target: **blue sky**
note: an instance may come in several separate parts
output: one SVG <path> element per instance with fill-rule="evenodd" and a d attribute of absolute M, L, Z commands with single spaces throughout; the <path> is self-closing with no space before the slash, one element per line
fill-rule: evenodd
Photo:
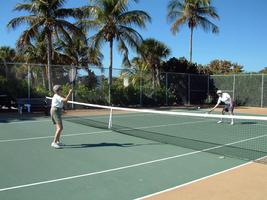
<path fill-rule="evenodd" d="M 215 6 L 220 17 L 220 21 L 213 21 L 220 29 L 220 33 L 217 35 L 210 32 L 207 33 L 200 29 L 195 30 L 193 41 L 193 61 L 199 64 L 206 64 L 215 59 L 224 59 L 244 66 L 244 70 L 248 72 L 256 72 L 267 66 L 267 0 L 261 0 L 248 1 L 240 0 L 213 0 L 213 5 Z M 152 23 L 148 25 L 145 30 L 138 30 L 145 39 L 151 37 L 163 42 L 171 49 L 171 57 L 185 57 L 189 60 L 189 30 L 185 25 L 177 35 L 173 35 L 170 30 L 170 25 L 166 20 L 168 0 L 139 0 L 138 4 L 131 3 L 130 9 L 141 9 L 149 13 L 152 18 Z M 9 46 L 14 47 L 19 35 L 23 32 L 23 27 L 13 30 L 8 30 L 6 25 L 12 18 L 23 15 L 25 13 L 12 11 L 16 3 L 24 1 L 22 0 L 10 0 L 2 2 L 0 9 L 0 46 Z M 88 4 L 89 0 L 67 0 L 66 7 L 77 7 Z M 114 68 L 121 68 L 121 55 L 114 54 Z M 105 67 L 108 67 L 108 48 L 104 46 L 103 51 L 105 56 L 104 63 Z"/>

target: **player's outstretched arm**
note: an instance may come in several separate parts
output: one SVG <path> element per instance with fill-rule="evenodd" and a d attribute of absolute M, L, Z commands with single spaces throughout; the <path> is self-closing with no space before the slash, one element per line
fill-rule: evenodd
<path fill-rule="evenodd" d="M 207 112 L 210 113 L 218 107 L 219 103 L 218 103 L 209 111 Z"/>

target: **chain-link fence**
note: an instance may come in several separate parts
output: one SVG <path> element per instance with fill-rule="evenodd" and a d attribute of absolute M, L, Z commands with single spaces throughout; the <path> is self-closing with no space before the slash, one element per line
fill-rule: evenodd
<path fill-rule="evenodd" d="M 199 105 L 215 103 L 217 99 L 216 90 L 219 89 L 230 94 L 234 99 L 238 105 L 263 107 L 267 106 L 267 75 L 261 74 L 220 75 L 187 74 L 175 73 L 164 73 L 154 74 L 149 71 L 140 71 L 132 69 L 113 69 L 112 74 L 112 87 L 109 89 L 108 68 L 99 68 L 75 66 L 51 65 L 51 85 L 58 84 L 63 85 L 63 92 L 67 93 L 67 89 L 74 88 L 73 100 L 87 102 L 102 104 L 109 104 L 109 99 L 111 104 L 123 106 L 152 106 L 175 105 Z M 42 97 L 53 94 L 48 91 L 48 70 L 47 65 L 41 64 L 9 63 L 2 63 L 0 66 L 0 95 L 10 95 L 13 99 L 20 98 L 33 98 Z M 77 73 L 74 82 L 70 81 L 72 74 L 70 73 L 74 68 Z"/>
<path fill-rule="evenodd" d="M 233 97 L 238 105 L 246 106 L 250 106 L 263 107 L 267 106 L 267 75 L 265 74 L 237 74 L 239 75 L 235 75 L 221 76 L 223 75 L 215 76 L 211 76 L 214 81 L 216 87 L 221 89 L 221 90 L 229 92 Z"/>

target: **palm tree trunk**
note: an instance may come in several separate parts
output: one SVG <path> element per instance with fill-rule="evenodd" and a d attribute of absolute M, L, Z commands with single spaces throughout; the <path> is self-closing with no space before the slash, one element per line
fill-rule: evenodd
<path fill-rule="evenodd" d="M 43 68 L 42 66 L 42 84 L 44 88 L 47 88 L 46 83 L 46 73 L 47 75 L 46 70 L 47 72 L 46 67 L 45 65 Z"/>
<path fill-rule="evenodd" d="M 190 30 L 190 63 L 192 63 L 192 47 L 193 33 L 193 27 L 191 27 Z"/>
<path fill-rule="evenodd" d="M 48 39 L 47 50 L 47 54 L 48 70 L 48 88 L 50 92 L 52 91 L 52 87 L 51 74 L 51 59 L 52 45 L 52 41 L 51 34 L 48 34 L 47 39 Z"/>
<path fill-rule="evenodd" d="M 153 64 L 151 68 L 152 70 L 152 85 L 153 91 L 154 93 L 155 83 L 155 70 Z"/>
<path fill-rule="evenodd" d="M 109 102 L 107 103 L 111 104 L 111 96 L 112 80 L 112 76 L 113 60 L 113 39 L 111 39 L 110 44 L 110 59 L 109 74 L 109 80 L 108 78 L 109 82 L 109 98 L 108 96 L 109 100 L 108 100 Z"/>
<path fill-rule="evenodd" d="M 159 66 L 157 63 L 155 66 L 155 70 L 156 84 L 158 86 L 160 86 L 160 77 L 159 70 Z"/>
<path fill-rule="evenodd" d="M 6 79 L 8 80 L 8 69 L 5 58 L 3 58 L 4 62 L 5 70 Z"/>

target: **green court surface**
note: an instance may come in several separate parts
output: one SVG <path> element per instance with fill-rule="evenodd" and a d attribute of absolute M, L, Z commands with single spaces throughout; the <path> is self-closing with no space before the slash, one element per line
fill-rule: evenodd
<path fill-rule="evenodd" d="M 0 122 L 0 200 L 25 200 L 34 199 L 43 200 L 66 199 L 85 200 L 135 199 L 212 175 L 219 172 L 241 165 L 249 161 L 266 155 L 267 150 L 264 144 L 266 140 L 264 130 L 266 126 L 262 123 L 248 121 L 238 122 L 233 126 L 227 123 L 217 124 L 215 120 L 202 118 L 198 119 L 182 117 L 178 118 L 167 116 L 144 114 L 123 114 L 113 117 L 114 130 L 90 127 L 85 123 L 89 118 L 84 120 L 70 119 L 64 120 L 64 126 L 62 141 L 67 145 L 62 149 L 57 150 L 50 147 L 54 131 L 54 127 L 50 119 L 44 117 L 19 119 L 3 118 Z M 130 136 L 135 133 L 144 138 Z M 151 136 L 153 140 L 144 139 Z M 99 116 L 93 118 L 103 118 Z M 106 121 L 105 116 L 102 121 Z"/>

